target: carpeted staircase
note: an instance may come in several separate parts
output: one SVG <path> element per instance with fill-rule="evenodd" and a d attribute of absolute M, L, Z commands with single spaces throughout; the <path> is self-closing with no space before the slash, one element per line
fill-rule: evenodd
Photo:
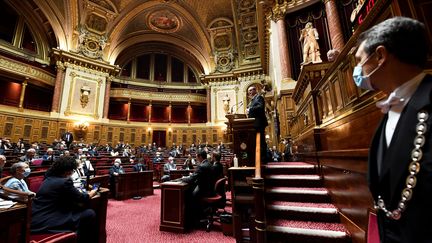
<path fill-rule="evenodd" d="M 276 243 L 281 242 L 298 242 L 305 243 L 309 242 L 324 243 L 346 243 L 351 242 L 349 234 L 345 227 L 339 223 L 339 218 L 337 208 L 331 202 L 327 189 L 323 187 L 322 178 L 317 172 L 315 166 L 307 163 L 297 162 L 283 162 L 281 163 L 270 163 L 265 166 L 264 174 L 265 182 L 265 192 L 267 225 L 267 241 Z"/>

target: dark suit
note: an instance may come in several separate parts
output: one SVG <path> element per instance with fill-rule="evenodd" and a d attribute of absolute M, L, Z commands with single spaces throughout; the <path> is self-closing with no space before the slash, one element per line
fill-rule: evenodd
<path fill-rule="evenodd" d="M 133 165 L 133 169 L 135 172 L 139 172 L 144 171 L 146 170 L 146 166 L 141 163 L 136 163 L 138 164 Z"/>
<path fill-rule="evenodd" d="M 67 132 L 63 134 L 62 138 L 63 142 L 64 140 L 68 148 L 70 148 L 70 146 L 73 141 L 73 134 L 69 132 Z"/>
<path fill-rule="evenodd" d="M 216 161 L 213 166 L 213 172 L 215 177 L 213 178 L 215 178 L 215 182 L 219 179 L 224 177 L 223 170 L 223 166 L 221 162 L 220 161 Z"/>
<path fill-rule="evenodd" d="M 196 170 L 192 175 L 187 178 L 183 179 L 184 182 L 197 184 L 196 185 L 196 186 L 193 193 L 195 197 L 199 197 L 197 198 L 211 196 L 214 194 L 214 188 L 215 182 L 213 174 L 213 167 L 211 163 L 207 160 L 203 160 L 200 165 L 197 166 Z"/>
<path fill-rule="evenodd" d="M 431 104 L 432 84 L 432 76 L 427 75 L 421 83 L 402 112 L 394 132 L 391 142 L 388 149 L 385 140 L 385 125 L 389 115 L 385 115 L 374 136 L 369 153 L 369 163 L 368 180 L 370 189 L 376 202 L 379 194 L 384 199 L 387 209 L 392 210 L 396 209 L 401 197 L 401 192 L 406 187 L 405 183 L 408 173 L 408 166 L 411 161 L 411 152 L 414 146 L 413 143 L 416 133 L 415 128 L 418 122 L 417 117 L 417 113 L 423 109 L 429 112 L 429 118 L 427 122 L 428 131 L 425 135 L 426 141 L 422 149 L 423 153 L 423 157 L 420 162 L 421 166 L 421 170 L 417 175 L 417 184 L 413 191 L 412 199 L 407 203 L 407 207 L 399 220 L 393 220 L 386 217 L 381 209 L 378 212 L 378 222 L 381 241 L 385 243 L 392 242 L 432 242 L 432 238 L 430 222 L 432 217 L 432 136 L 430 135 L 432 127 L 432 108 Z"/>
<path fill-rule="evenodd" d="M 31 231 L 34 233 L 46 233 L 70 231 L 74 231 L 78 230 L 80 242 L 91 242 L 92 234 L 91 233 L 94 222 L 95 214 L 93 210 L 80 208 L 77 204 L 86 203 L 89 201 L 89 197 L 87 193 L 81 193 L 74 187 L 71 179 L 62 177 L 48 176 L 43 182 L 32 204 L 32 212 Z"/>
<path fill-rule="evenodd" d="M 261 163 L 265 163 L 266 159 L 266 155 L 267 145 L 265 139 L 265 128 L 266 128 L 268 124 L 267 119 L 265 112 L 265 101 L 264 99 L 261 95 L 257 94 L 252 98 L 248 106 L 249 111 L 248 112 L 248 117 L 251 118 L 255 118 L 254 124 L 254 128 L 255 128 L 257 132 L 260 132 L 260 139 Z"/>

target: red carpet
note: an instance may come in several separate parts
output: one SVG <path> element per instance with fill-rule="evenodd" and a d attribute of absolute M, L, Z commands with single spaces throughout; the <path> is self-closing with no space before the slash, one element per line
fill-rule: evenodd
<path fill-rule="evenodd" d="M 160 219 L 160 202 L 161 198 L 160 194 L 160 190 L 154 190 L 155 195 L 142 198 L 141 200 L 131 200 L 121 201 L 111 200 L 108 202 L 107 223 L 107 243 L 156 243 L 161 242 L 192 243 L 200 243 L 204 242 L 209 243 L 216 242 L 220 243 L 229 242 L 235 242 L 234 238 L 228 236 L 224 236 L 221 231 L 216 231 L 207 232 L 204 230 L 194 230 L 186 234 L 179 234 L 159 231 Z"/>

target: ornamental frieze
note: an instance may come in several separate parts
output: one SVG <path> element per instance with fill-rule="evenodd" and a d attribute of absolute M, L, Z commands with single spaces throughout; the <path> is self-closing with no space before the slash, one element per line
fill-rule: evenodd
<path fill-rule="evenodd" d="M 49 85 L 53 86 L 55 82 L 55 76 L 41 69 L 17 62 L 11 59 L 4 57 L 0 57 L 0 69 L 4 70 L 8 72 L 14 73 L 24 77 L 28 77 L 29 79 L 36 80 Z"/>
<path fill-rule="evenodd" d="M 158 92 L 152 92 L 139 90 L 135 90 L 118 88 L 113 88 L 110 92 L 110 97 L 117 98 L 129 98 L 137 100 L 145 100 L 160 101 L 183 102 L 189 102 L 206 103 L 207 101 L 206 95 L 192 94 L 180 94 L 176 93 Z"/>

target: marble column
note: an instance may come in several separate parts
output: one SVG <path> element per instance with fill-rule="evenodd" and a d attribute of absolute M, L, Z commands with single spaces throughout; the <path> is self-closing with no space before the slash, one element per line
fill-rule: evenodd
<path fill-rule="evenodd" d="M 289 54 L 288 43 L 285 20 L 285 14 L 284 12 L 281 8 L 277 7 L 273 10 L 273 14 L 272 19 L 277 25 L 279 53 L 280 57 L 281 75 L 282 81 L 288 81 L 292 80 L 291 63 Z"/>
<path fill-rule="evenodd" d="M 56 65 L 57 71 L 54 89 L 54 93 L 53 96 L 51 112 L 60 112 L 60 99 L 62 91 L 63 86 L 64 74 L 65 67 L 63 63 L 61 61 L 57 61 Z"/>
<path fill-rule="evenodd" d="M 191 122 L 191 108 L 192 110 L 190 103 L 188 104 L 187 113 L 188 123 L 190 126 Z"/>
<path fill-rule="evenodd" d="M 19 111 L 23 111 L 23 105 L 25 96 L 26 88 L 28 80 L 28 78 L 26 77 L 22 84 L 20 97 L 18 109 Z"/>
<path fill-rule="evenodd" d="M 211 95 L 210 88 L 208 85 L 206 88 L 206 94 L 207 108 L 206 106 L 207 114 L 207 122 L 211 122 Z"/>
<path fill-rule="evenodd" d="M 109 106 L 110 96 L 111 82 L 113 77 L 111 76 L 107 77 L 106 80 L 105 92 L 104 101 L 104 107 L 103 118 L 108 118 Z"/>
<path fill-rule="evenodd" d="M 151 122 L 152 110 L 152 105 L 151 100 L 149 104 L 149 109 L 148 122 L 150 123 Z"/>
<path fill-rule="evenodd" d="M 340 20 L 337 8 L 336 1 L 334 0 L 324 0 L 325 8 L 326 13 L 327 17 L 332 47 L 334 49 L 340 52 L 343 48 L 345 43 L 344 44 L 344 39 L 340 22 Z"/>
<path fill-rule="evenodd" d="M 168 118 L 170 124 L 172 121 L 172 107 L 171 102 L 169 102 L 168 111 Z"/>
<path fill-rule="evenodd" d="M 127 113 L 127 121 L 129 124 L 130 120 L 130 116 L 131 104 L 131 100 L 129 97 L 128 103 L 127 110 L 128 108 Z"/>

